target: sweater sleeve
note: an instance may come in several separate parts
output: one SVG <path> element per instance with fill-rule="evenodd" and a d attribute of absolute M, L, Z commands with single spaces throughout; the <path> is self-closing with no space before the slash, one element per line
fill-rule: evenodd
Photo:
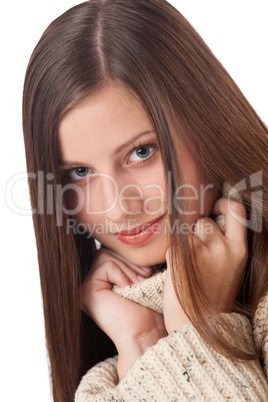
<path fill-rule="evenodd" d="M 260 351 L 263 358 L 263 361 L 262 361 L 266 375 L 268 381 L 268 292 L 265 297 L 263 297 L 256 310 L 253 322 L 253 328 L 254 340 L 256 348 Z"/>
<path fill-rule="evenodd" d="M 118 383 L 117 366 L 117 355 L 113 358 L 108 358 L 104 361 L 97 364 L 84 375 L 75 396 L 75 401 L 81 401 L 104 400 L 101 396 L 103 396 L 108 393 L 113 394 L 113 390 Z"/>
<path fill-rule="evenodd" d="M 268 400 L 268 383 L 258 360 L 247 362 L 234 362 L 218 353 L 206 343 L 192 325 L 185 325 L 180 330 L 172 332 L 166 337 L 159 340 L 157 344 L 147 349 L 145 353 L 140 357 L 128 371 L 124 379 L 117 383 L 116 368 L 116 359 L 109 359 L 93 368 L 84 376 L 76 393 L 76 402 L 97 401 L 188 401 L 192 400 L 205 401 L 254 401 L 259 402 Z M 250 322 L 243 316 L 234 313 L 223 315 L 225 320 L 249 343 L 253 345 Z"/>

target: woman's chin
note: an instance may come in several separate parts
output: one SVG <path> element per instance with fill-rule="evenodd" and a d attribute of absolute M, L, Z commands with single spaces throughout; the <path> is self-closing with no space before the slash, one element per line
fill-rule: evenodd
<path fill-rule="evenodd" d="M 141 253 L 137 252 L 132 254 L 133 253 L 129 253 L 128 255 L 121 255 L 125 258 L 130 262 L 136 265 L 141 266 L 155 266 L 163 264 L 166 262 L 166 250 L 163 252 L 158 254 L 157 256 L 154 252 L 150 253 L 152 255 L 146 255 L 146 253 Z"/>
<path fill-rule="evenodd" d="M 112 250 L 120 255 L 129 262 L 138 266 L 156 266 L 162 264 L 166 262 L 166 254 L 169 244 L 168 237 L 163 235 L 164 236 L 154 237 L 144 244 L 136 246 L 124 244 L 118 241 L 114 242 L 105 242 L 106 239 L 98 239 L 103 240 L 102 243 L 98 242 L 98 246 L 102 245 L 107 248 Z"/>

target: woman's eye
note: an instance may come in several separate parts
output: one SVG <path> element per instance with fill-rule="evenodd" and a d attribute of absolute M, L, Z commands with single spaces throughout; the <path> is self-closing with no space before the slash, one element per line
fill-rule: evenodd
<path fill-rule="evenodd" d="M 88 174 L 92 173 L 92 170 L 90 168 L 84 167 L 76 167 L 78 168 L 73 168 L 67 171 L 66 174 L 70 180 L 77 181 L 82 179 L 86 177 Z"/>
<path fill-rule="evenodd" d="M 140 160 L 144 160 L 151 156 L 151 155 L 155 149 L 155 146 L 153 145 L 143 145 L 136 148 L 132 151 L 128 160 L 128 163 L 142 161 Z"/>

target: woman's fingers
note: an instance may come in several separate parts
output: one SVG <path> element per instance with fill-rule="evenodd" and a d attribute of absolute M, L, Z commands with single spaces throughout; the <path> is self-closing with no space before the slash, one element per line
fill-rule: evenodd
<path fill-rule="evenodd" d="M 145 266 L 141 267 L 142 266 L 138 266 L 128 261 L 123 257 L 114 251 L 104 247 L 102 247 L 101 250 L 106 253 L 109 254 L 115 258 L 116 260 L 121 261 L 127 266 L 137 273 L 137 274 L 146 278 L 147 277 L 151 276 L 153 272 L 153 268 L 148 266 L 149 267 Z"/>
<path fill-rule="evenodd" d="M 236 201 L 225 198 L 222 198 L 217 201 L 213 207 L 212 212 L 215 215 L 220 215 L 224 216 L 226 229 L 225 234 L 226 239 L 241 243 L 247 241 L 247 231 L 246 210 L 243 204 Z M 210 218 L 205 217 L 199 219 L 196 223 L 194 230 L 194 235 L 204 242 L 208 242 L 211 240 L 215 240 L 215 237 L 222 237 L 223 235 L 220 229 L 216 223 Z"/>
<path fill-rule="evenodd" d="M 89 273 L 81 286 L 81 295 L 82 305 L 84 308 L 89 296 L 103 290 L 110 291 L 113 285 L 116 285 L 120 287 L 124 287 L 143 280 L 152 272 L 149 270 L 142 270 L 141 266 L 139 270 L 136 265 L 136 270 L 129 266 L 128 262 L 118 257 L 117 254 L 105 248 L 102 248 L 96 253 Z"/>
<path fill-rule="evenodd" d="M 123 265 L 123 263 L 118 261 L 116 262 L 112 260 L 106 259 L 98 268 L 93 270 L 86 278 L 81 286 L 81 299 L 82 309 L 85 311 L 90 311 L 90 308 L 88 306 L 88 300 L 90 299 L 90 295 L 99 294 L 100 291 L 104 291 L 111 290 L 113 285 L 114 284 L 120 287 L 128 286 L 139 281 L 137 274 L 128 267 Z"/>
<path fill-rule="evenodd" d="M 117 262 L 111 260 L 107 260 L 89 277 L 89 281 L 91 284 L 91 290 L 112 289 L 112 284 L 116 284 L 118 286 L 122 287 L 130 285 L 133 281 L 136 281 L 136 277 L 129 277 L 132 275 L 126 269 L 122 269 Z"/>
<path fill-rule="evenodd" d="M 122 261 L 116 258 L 109 254 L 104 253 L 99 260 L 99 264 L 89 275 L 89 280 L 91 281 L 97 278 L 102 281 L 110 284 L 105 287 L 107 288 L 111 288 L 113 283 L 114 284 L 120 287 L 124 287 L 129 285 L 132 283 L 137 283 L 146 278 L 135 271 Z"/>
<path fill-rule="evenodd" d="M 208 218 L 201 218 L 197 220 L 197 221 L 194 228 L 194 235 L 204 242 L 209 241 L 211 238 L 222 234 L 219 227 L 218 226 L 212 219 Z"/>
<path fill-rule="evenodd" d="M 195 226 L 195 236 L 191 236 L 190 246 L 193 247 L 196 258 L 204 282 L 203 284 L 205 292 L 209 291 L 208 295 L 210 303 L 215 306 L 221 311 L 229 311 L 233 308 L 234 302 L 238 294 L 241 287 L 241 282 L 244 272 L 248 256 L 246 214 L 245 207 L 240 203 L 236 201 L 225 199 L 220 199 L 215 204 L 211 212 L 216 215 L 223 215 L 225 218 L 225 225 L 226 231 L 224 235 L 216 223 L 216 222 L 209 218 L 202 218 L 198 220 Z"/>
<path fill-rule="evenodd" d="M 247 227 L 246 210 L 243 204 L 233 200 L 225 198 L 220 198 L 215 204 L 212 211 L 215 215 L 225 215 L 225 224 L 226 230 L 225 237 L 234 241 L 247 241 Z"/>
<path fill-rule="evenodd" d="M 119 260 L 113 261 L 115 260 L 109 260 L 110 262 L 114 262 L 130 281 L 131 283 L 127 284 L 129 285 L 132 283 L 137 283 L 140 281 L 145 279 L 145 273 L 143 270 L 142 272 L 136 271 L 131 268 L 126 264 L 123 261 Z M 121 287 L 128 286 L 126 285 L 122 285 L 118 283 L 114 282 L 111 282 L 114 284 Z"/>

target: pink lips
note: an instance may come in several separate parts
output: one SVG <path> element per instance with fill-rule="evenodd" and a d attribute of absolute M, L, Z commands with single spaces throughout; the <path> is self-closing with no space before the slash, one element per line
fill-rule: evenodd
<path fill-rule="evenodd" d="M 138 226 L 133 229 L 129 230 L 124 230 L 117 233 L 114 233 L 115 237 L 120 241 L 125 244 L 132 245 L 139 245 L 144 243 L 150 239 L 153 235 L 159 231 L 160 227 L 164 220 L 165 215 L 162 215 L 162 216 L 151 221 Z"/>

